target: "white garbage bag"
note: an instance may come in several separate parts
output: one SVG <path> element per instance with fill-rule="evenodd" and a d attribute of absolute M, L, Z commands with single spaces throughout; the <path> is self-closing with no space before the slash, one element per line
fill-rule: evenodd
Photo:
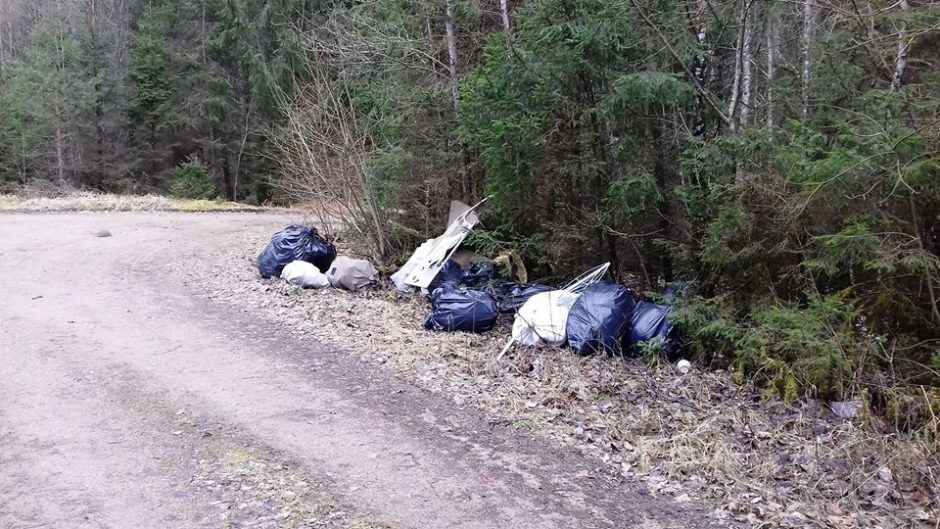
<path fill-rule="evenodd" d="M 307 288 L 321 288 L 331 286 L 328 277 L 323 273 L 313 264 L 305 261 L 296 260 L 287 264 L 283 269 L 281 273 L 281 278 L 292 284 Z"/>
<path fill-rule="evenodd" d="M 562 290 L 555 290 L 536 294 L 522 305 L 516 315 L 512 331 L 512 338 L 514 342 L 524 345 L 535 345 L 542 343 L 558 346 L 563 345 L 566 340 L 566 327 L 569 311 L 580 295 Z"/>

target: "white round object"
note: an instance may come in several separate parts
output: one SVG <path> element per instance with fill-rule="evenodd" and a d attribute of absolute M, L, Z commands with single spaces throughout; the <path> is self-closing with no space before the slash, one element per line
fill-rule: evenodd
<path fill-rule="evenodd" d="M 678 362 L 676 366 L 679 371 L 683 374 L 688 373 L 691 368 L 691 363 L 687 360 L 683 359 Z"/>

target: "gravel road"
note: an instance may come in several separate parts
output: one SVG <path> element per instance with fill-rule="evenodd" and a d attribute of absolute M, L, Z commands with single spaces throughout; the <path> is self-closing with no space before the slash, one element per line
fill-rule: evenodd
<path fill-rule="evenodd" d="M 379 528 L 689 528 L 710 526 L 703 509 L 656 498 L 630 485 L 597 478 L 593 461 L 512 429 L 479 411 L 455 409 L 448 401 L 421 390 L 390 373 L 362 365 L 336 345 L 297 339 L 252 315 L 250 306 L 239 312 L 204 300 L 177 284 L 171 271 L 173 264 L 230 243 L 236 233 L 270 234 L 296 219 L 289 214 L 71 213 L 67 214 L 0 214 L 0 527 L 7 529 L 320 527 Z"/>

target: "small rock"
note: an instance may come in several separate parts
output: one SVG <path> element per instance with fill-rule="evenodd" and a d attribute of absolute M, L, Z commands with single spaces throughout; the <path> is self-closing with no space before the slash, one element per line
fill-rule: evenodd
<path fill-rule="evenodd" d="M 111 237 L 112 235 L 111 231 L 105 230 L 99 230 L 95 235 L 95 236 L 100 238 L 107 237 Z"/>
<path fill-rule="evenodd" d="M 684 493 L 675 497 L 675 501 L 678 503 L 687 503 L 691 502 L 691 498 L 688 494 Z"/>
<path fill-rule="evenodd" d="M 890 468 L 886 466 L 879 468 L 877 475 L 880 480 L 884 482 L 892 482 L 893 474 Z"/>

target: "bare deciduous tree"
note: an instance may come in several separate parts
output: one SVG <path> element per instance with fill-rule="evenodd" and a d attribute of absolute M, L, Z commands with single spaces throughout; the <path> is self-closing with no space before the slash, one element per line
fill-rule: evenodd
<path fill-rule="evenodd" d="M 891 90 L 896 91 L 901 88 L 905 71 L 907 66 L 909 42 L 908 41 L 908 24 L 907 20 L 909 5 L 907 0 L 899 0 L 898 5 L 900 12 L 900 19 L 898 33 L 897 55 L 895 63 L 895 67 L 892 79 Z"/>

